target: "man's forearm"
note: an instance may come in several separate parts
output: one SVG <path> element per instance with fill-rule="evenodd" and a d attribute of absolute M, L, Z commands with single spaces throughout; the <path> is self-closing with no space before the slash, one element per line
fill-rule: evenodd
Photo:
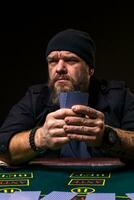
<path fill-rule="evenodd" d="M 11 139 L 9 145 L 9 163 L 12 164 L 20 164 L 26 162 L 31 159 L 34 158 L 37 154 L 32 150 L 29 142 L 29 138 L 30 130 L 29 131 L 25 131 L 20 133 L 15 134 Z"/>
<path fill-rule="evenodd" d="M 114 143 L 116 144 L 111 145 L 107 145 L 106 143 L 106 147 L 104 144 L 104 148 L 107 155 L 117 157 L 126 161 L 134 161 L 134 131 L 127 131 L 116 128 L 113 128 L 116 132 L 118 138 L 117 142 Z"/>

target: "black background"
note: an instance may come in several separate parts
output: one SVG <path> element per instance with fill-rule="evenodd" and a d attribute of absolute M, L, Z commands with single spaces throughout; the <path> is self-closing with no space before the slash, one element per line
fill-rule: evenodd
<path fill-rule="evenodd" d="M 43 59 L 43 52 L 49 39 L 57 32 L 67 28 L 77 28 L 89 32 L 96 44 L 97 49 L 96 54 L 96 76 L 100 78 L 120 80 L 124 80 L 134 92 L 134 78 L 133 74 L 134 70 L 134 17 L 133 6 L 128 3 L 121 3 L 113 1 L 107 3 L 103 3 L 98 1 L 91 3 L 93 1 L 70 2 L 69 1 L 55 2 L 46 0 L 42 5 L 36 2 L 29 4 L 19 3 L 19 4 L 11 2 L 0 6 L 0 73 L 1 71 L 0 80 L 0 89 L 1 93 L 0 102 L 0 123 L 2 123 L 12 105 L 16 103 L 24 94 L 28 86 L 38 83 L 43 82 L 47 80 L 47 67 L 45 62 Z"/>

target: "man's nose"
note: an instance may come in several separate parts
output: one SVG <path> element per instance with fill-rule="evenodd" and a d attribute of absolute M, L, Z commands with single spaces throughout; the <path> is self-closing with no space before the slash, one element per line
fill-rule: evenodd
<path fill-rule="evenodd" d="M 64 61 L 65 60 L 60 59 L 57 64 L 56 68 L 56 72 L 61 74 L 65 73 L 63 74 L 67 73 L 67 69 L 66 64 Z"/>

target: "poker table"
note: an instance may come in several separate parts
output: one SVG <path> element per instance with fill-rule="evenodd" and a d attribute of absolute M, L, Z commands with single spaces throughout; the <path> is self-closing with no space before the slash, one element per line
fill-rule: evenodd
<path fill-rule="evenodd" d="M 89 160 L 59 159 L 48 159 L 38 158 L 21 167 L 1 165 L 0 170 L 0 192 L 29 191 L 41 191 L 41 198 L 53 191 L 61 191 L 76 192 L 77 196 L 72 199 L 75 200 L 84 200 L 87 193 L 116 193 L 116 200 L 128 200 L 126 193 L 134 193 L 134 168 L 132 164 L 128 166 L 119 160 L 110 158 L 96 158 Z"/>

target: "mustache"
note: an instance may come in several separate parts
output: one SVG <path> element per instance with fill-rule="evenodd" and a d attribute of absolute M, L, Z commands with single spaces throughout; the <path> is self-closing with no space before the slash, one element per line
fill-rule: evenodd
<path fill-rule="evenodd" d="M 48 85 L 53 88 L 54 87 L 54 83 L 58 80 L 65 79 L 63 80 L 68 80 L 72 83 L 74 90 L 78 90 L 79 92 L 81 83 L 80 79 L 77 83 L 73 78 L 72 79 L 69 75 L 65 75 L 63 74 L 61 75 L 57 74 L 57 76 L 56 74 L 54 78 L 50 80 L 49 78 L 48 83 Z"/>
<path fill-rule="evenodd" d="M 61 75 L 57 74 L 53 79 L 54 80 L 51 80 L 53 83 L 57 81 L 62 79 L 67 80 L 71 80 L 70 76 L 66 75 Z"/>

